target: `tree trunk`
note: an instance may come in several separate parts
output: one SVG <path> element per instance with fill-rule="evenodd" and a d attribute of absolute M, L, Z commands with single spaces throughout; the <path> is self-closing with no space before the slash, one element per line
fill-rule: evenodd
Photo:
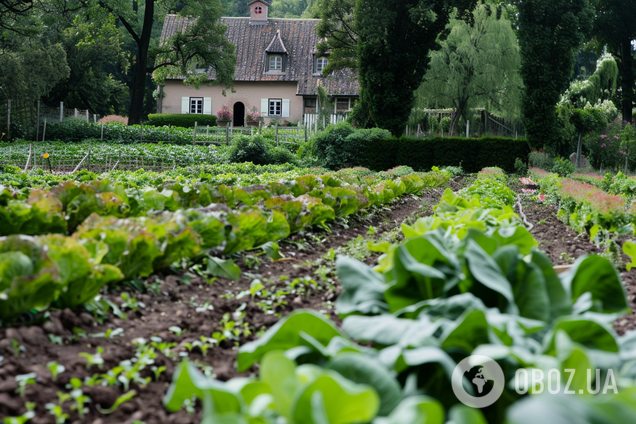
<path fill-rule="evenodd" d="M 633 119 L 632 109 L 635 98 L 634 91 L 635 80 L 634 71 L 634 61 L 632 55 L 631 39 L 627 38 L 621 42 L 621 59 L 619 65 L 622 94 L 622 108 L 623 120 L 631 123 Z"/>
<path fill-rule="evenodd" d="M 155 0 L 150 0 L 145 2 L 145 9 L 142 33 L 137 40 L 137 45 L 138 49 L 136 61 L 134 68 L 134 73 L 131 88 L 131 95 L 128 125 L 140 124 L 143 114 L 148 55 L 154 16 L 154 10 Z"/>
<path fill-rule="evenodd" d="M 577 152 L 575 165 L 577 169 L 582 167 L 581 166 L 581 160 L 580 162 L 581 157 L 582 145 L 582 141 L 583 133 L 581 132 L 580 131 L 579 135 L 577 147 Z"/>

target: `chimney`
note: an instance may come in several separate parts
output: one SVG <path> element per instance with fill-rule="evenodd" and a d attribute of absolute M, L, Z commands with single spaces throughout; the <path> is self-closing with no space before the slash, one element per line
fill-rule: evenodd
<path fill-rule="evenodd" d="M 271 3 L 265 0 L 253 0 L 247 4 L 250 8 L 250 24 L 266 24 L 268 20 L 268 9 Z"/>

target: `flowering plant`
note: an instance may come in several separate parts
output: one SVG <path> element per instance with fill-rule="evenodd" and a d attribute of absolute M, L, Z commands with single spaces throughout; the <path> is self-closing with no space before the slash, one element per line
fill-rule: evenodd
<path fill-rule="evenodd" d="M 253 106 L 247 114 L 247 121 L 257 121 L 261 120 L 261 115 L 258 111 L 257 107 L 255 106 Z"/>
<path fill-rule="evenodd" d="M 222 108 L 217 111 L 217 120 L 226 121 L 231 121 L 233 117 L 233 113 L 231 109 L 227 106 L 223 106 Z"/>

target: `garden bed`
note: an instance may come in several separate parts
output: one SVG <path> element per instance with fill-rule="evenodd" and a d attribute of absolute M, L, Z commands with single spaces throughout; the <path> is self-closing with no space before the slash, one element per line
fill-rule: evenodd
<path fill-rule="evenodd" d="M 58 404 L 58 392 L 70 392 L 71 378 L 84 381 L 95 375 L 106 373 L 128 359 L 134 367 L 136 353 L 140 352 L 139 337 L 152 344 L 151 337 L 161 337 L 155 346 L 154 367 L 165 367 L 159 378 L 142 387 L 132 381 L 128 389 L 137 391 L 131 400 L 122 404 L 111 416 L 97 412 L 97 404 L 102 408 L 111 407 L 119 396 L 128 392 L 119 386 L 83 385 L 83 393 L 92 400 L 84 406 L 88 409 L 83 419 L 74 410 L 65 422 L 90 423 L 190 423 L 200 421 L 199 411 L 189 415 L 185 410 L 169 415 L 161 403 L 176 365 L 184 354 L 223 381 L 235 376 L 236 345 L 253 340 L 258 332 L 266 329 L 278 321 L 276 314 L 285 315 L 298 308 L 309 308 L 329 313 L 340 290 L 333 273 L 333 262 L 324 258 L 343 248 L 364 250 L 363 239 L 372 225 L 379 236 L 389 232 L 410 216 L 420 216 L 431 213 L 430 205 L 436 204 L 444 189 L 439 188 L 426 190 L 421 197 L 407 196 L 386 208 L 364 217 L 357 216 L 350 219 L 350 228 L 332 223 L 331 234 L 323 231 L 296 235 L 281 244 L 281 250 L 287 257 L 274 263 L 261 256 L 260 265 L 255 266 L 252 257 L 245 255 L 237 263 L 242 271 L 242 278 L 236 282 L 221 278 L 208 285 L 203 278 L 186 273 L 174 275 L 155 274 L 141 284 L 148 291 L 144 293 L 127 290 L 129 295 L 146 306 L 124 310 L 129 319 L 121 319 L 109 314 L 101 325 L 87 312 L 77 314 L 69 310 L 50 312 L 51 321 L 38 325 L 0 330 L 0 355 L 5 356 L 0 366 L 0 416 L 16 416 L 25 412 L 24 402 L 35 402 L 35 415 L 30 422 L 35 424 L 56 422 L 45 406 L 49 403 Z M 283 288 L 300 279 L 292 293 L 272 297 L 273 302 L 281 304 L 267 313 L 257 304 L 264 300 L 246 294 L 254 278 L 259 278 L 267 289 L 274 285 Z M 224 321 L 227 331 L 236 333 L 216 345 L 211 344 L 205 357 L 198 347 L 189 352 L 186 345 L 223 330 Z M 31 373 L 37 373 L 37 384 L 26 385 L 24 398 L 18 397 L 16 376 Z M 87 368 L 88 359 L 80 353 L 95 354 L 98 347 L 102 349 L 102 369 L 97 364 Z M 53 361 L 66 368 L 54 382 L 47 365 Z M 107 294 L 105 298 L 119 305 L 124 301 L 118 294 Z M 154 375 L 149 364 L 137 377 L 143 379 Z M 370 263 L 377 254 L 366 251 L 362 254 Z M 70 400 L 65 403 L 65 412 L 76 401 Z M 461 188 L 461 183 L 450 182 L 454 190 Z M 315 283 L 304 280 L 308 275 Z"/>

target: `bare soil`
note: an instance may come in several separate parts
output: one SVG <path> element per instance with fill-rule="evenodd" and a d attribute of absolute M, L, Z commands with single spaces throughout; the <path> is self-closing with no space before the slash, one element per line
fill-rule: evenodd
<path fill-rule="evenodd" d="M 348 225 L 332 224 L 330 232 L 322 231 L 295 235 L 279 244 L 286 258 L 273 262 L 261 255 L 255 264 L 253 255 L 245 254 L 235 260 L 243 272 L 240 280 L 235 282 L 220 278 L 210 284 L 202 277 L 189 272 L 157 274 L 139 283 L 144 292 L 127 290 L 128 294 L 146 306 L 125 310 L 128 319 L 117 318 L 111 312 L 101 324 L 88 312 L 66 310 L 50 312 L 47 318 L 36 324 L 0 329 L 0 390 L 0 418 L 26 413 L 25 402 L 34 402 L 36 415 L 30 422 L 36 424 L 55 423 L 55 419 L 44 406 L 48 403 L 58 404 L 58 392 L 70 393 L 70 378 L 77 378 L 83 381 L 97 373 L 101 374 L 136 356 L 135 340 L 160 337 L 162 342 L 175 344 L 164 354 L 159 352 L 153 366 L 167 368 L 156 380 L 149 366 L 140 372 L 141 378 L 152 377 L 152 382 L 142 386 L 132 381 L 129 388 L 137 393 L 108 416 L 97 411 L 97 406 L 108 409 L 125 391 L 122 385 L 81 387 L 92 401 L 85 406 L 89 409 L 82 419 L 71 407 L 73 400 L 63 403 L 64 411 L 71 416 L 65 422 L 98 424 L 111 423 L 200 423 L 200 407 L 190 414 L 184 410 L 170 415 L 161 403 L 175 368 L 184 355 L 203 366 L 218 379 L 227 380 L 237 375 L 235 363 L 238 346 L 256 338 L 258 334 L 277 322 L 279 318 L 298 308 L 309 308 L 329 313 L 339 292 L 337 281 L 332 269 L 325 268 L 322 259 L 328 251 L 341 248 L 366 233 L 371 225 L 381 234 L 391 230 L 409 217 L 429 215 L 445 188 L 428 189 L 422 196 L 407 196 L 384 209 L 350 218 Z M 207 351 L 205 357 L 199 347 L 189 351 L 187 344 L 223 331 L 224 314 L 231 321 L 237 322 L 238 332 Z M 239 293 L 248 292 L 254 279 L 259 279 L 269 291 L 285 289 L 289 292 L 276 297 L 272 305 L 263 304 L 248 294 L 240 298 Z M 36 383 L 27 385 L 22 398 L 16 391 L 18 385 L 15 376 L 34 372 L 37 376 Z M 95 354 L 98 347 L 102 349 L 103 366 L 89 366 L 86 358 L 79 353 Z M 285 284 L 307 275 L 316 281 L 316 286 L 310 284 L 291 290 Z M 54 380 L 46 365 L 53 361 L 64 366 L 65 370 Z M 124 302 L 119 292 L 102 296 L 119 306 Z M 449 186 L 456 191 L 463 186 L 460 178 L 450 182 Z M 109 330 L 123 333 L 110 337 L 94 336 Z M 169 331 L 172 326 L 179 327 L 183 332 Z M 366 259 L 370 264 L 375 260 L 372 254 Z M 321 269 L 323 278 L 314 275 Z"/>

